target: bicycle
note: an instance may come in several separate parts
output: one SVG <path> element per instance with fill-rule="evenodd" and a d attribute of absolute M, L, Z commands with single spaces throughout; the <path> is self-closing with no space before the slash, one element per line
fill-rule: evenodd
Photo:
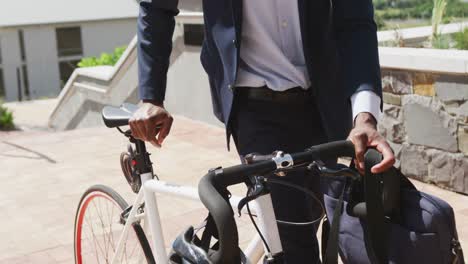
<path fill-rule="evenodd" d="M 74 251 L 76 263 L 155 263 L 160 264 L 179 263 L 257 263 L 263 256 L 270 263 L 281 263 L 282 249 L 278 231 L 277 222 L 267 184 L 273 183 L 284 184 L 276 179 L 284 175 L 288 170 L 300 168 L 317 169 L 322 175 L 342 175 L 354 178 L 359 177 L 358 173 L 348 168 L 335 170 L 324 167 L 320 160 L 335 160 L 339 157 L 354 157 L 354 148 L 351 142 L 339 141 L 311 147 L 303 152 L 289 154 L 278 151 L 270 155 L 248 155 L 246 164 L 223 168 L 219 167 L 211 170 L 200 180 L 198 188 L 174 184 L 162 181 L 154 174 L 151 161 L 144 142 L 133 138 L 130 131 L 123 131 L 120 127 L 128 125 L 128 121 L 138 106 L 124 103 L 120 108 L 107 106 L 103 109 L 102 114 L 105 125 L 110 128 L 117 128 L 135 147 L 129 145 L 127 152 L 121 155 L 121 165 L 125 176 L 133 191 L 137 194 L 133 204 L 129 206 L 125 200 L 112 188 L 101 185 L 92 186 L 83 195 L 79 203 L 75 219 Z M 210 226 L 215 230 L 200 239 L 195 239 L 193 227 L 189 229 L 175 239 L 173 246 L 173 254 L 169 256 L 165 249 L 156 193 L 160 193 L 202 202 L 210 213 L 206 226 L 206 232 Z M 233 208 L 237 208 L 239 213 L 244 212 L 248 213 L 255 226 L 257 233 L 245 249 L 240 251 Z M 245 197 L 231 196 L 227 187 L 242 183 L 246 184 L 250 190 Z M 215 237 L 219 240 L 214 245 L 210 244 L 211 237 Z M 306 189 L 296 186 L 288 186 L 298 189 L 307 193 Z M 314 223 L 320 221 L 324 213 Z M 256 214 L 257 222 L 252 216 Z M 285 222 L 282 224 L 299 224 Z"/>

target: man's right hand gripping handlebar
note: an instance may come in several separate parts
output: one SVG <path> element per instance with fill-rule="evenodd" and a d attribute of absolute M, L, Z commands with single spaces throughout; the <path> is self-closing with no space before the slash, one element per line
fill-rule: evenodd
<path fill-rule="evenodd" d="M 161 147 L 164 140 L 169 133 L 173 122 L 173 118 L 169 112 L 164 108 L 164 104 L 158 102 L 147 100 L 143 100 L 142 104 L 129 121 L 130 128 L 132 132 L 133 137 L 145 141 L 149 142 L 153 145 L 157 147 Z"/>

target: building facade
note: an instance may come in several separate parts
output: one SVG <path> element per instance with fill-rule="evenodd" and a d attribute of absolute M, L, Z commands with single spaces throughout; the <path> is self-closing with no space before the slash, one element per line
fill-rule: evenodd
<path fill-rule="evenodd" d="M 38 2 L 44 3 L 37 7 L 48 11 L 39 15 L 25 10 L 12 0 L 0 9 L 0 33 L 0 100 L 9 101 L 17 101 L 57 96 L 80 60 L 84 57 L 97 56 L 104 52 L 110 53 L 117 47 L 128 45 L 136 33 L 136 20 L 138 12 L 137 2 L 131 0 L 99 1 L 104 2 L 97 6 L 91 1 L 64 1 L 47 0 L 43 1 L 31 1 L 31 6 Z M 98 9 L 91 12 L 85 10 L 92 6 Z M 72 6 L 78 3 L 84 6 Z"/>
<path fill-rule="evenodd" d="M 136 18 L 61 24 L 27 26 L 4 29 L 0 30 L 0 90 L 6 101 L 12 101 L 57 96 L 75 67 L 78 61 L 83 57 L 98 56 L 103 52 L 112 52 L 115 47 L 127 45 L 136 33 Z"/>

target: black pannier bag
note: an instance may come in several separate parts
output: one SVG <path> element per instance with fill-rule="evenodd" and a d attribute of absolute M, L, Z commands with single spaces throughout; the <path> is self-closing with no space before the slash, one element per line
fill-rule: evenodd
<path fill-rule="evenodd" d="M 330 225 L 325 224 L 322 242 L 327 247 L 324 251 L 324 264 L 337 263 L 338 252 L 345 264 L 383 264 L 387 263 L 404 264 L 422 263 L 427 264 L 464 264 L 464 258 L 458 238 L 453 208 L 446 202 L 432 195 L 417 190 L 413 184 L 396 168 L 392 168 L 385 173 L 374 175 L 370 173 L 370 168 L 382 160 L 381 154 L 374 150 L 367 152 L 365 159 L 366 174 L 358 181 L 350 182 L 349 179 L 329 179 L 322 177 L 324 193 L 324 201 Z"/>

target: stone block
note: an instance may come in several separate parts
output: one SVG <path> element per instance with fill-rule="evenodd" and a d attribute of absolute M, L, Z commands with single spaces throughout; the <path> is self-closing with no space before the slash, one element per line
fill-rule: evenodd
<path fill-rule="evenodd" d="M 383 107 L 382 111 L 385 115 L 394 119 L 401 120 L 402 120 L 402 108 L 398 106 L 388 104 L 384 104 Z"/>
<path fill-rule="evenodd" d="M 457 102 L 447 102 L 445 103 L 445 107 L 450 114 L 456 117 L 459 122 L 464 123 L 468 123 L 468 101 L 461 104 L 460 104 Z"/>
<path fill-rule="evenodd" d="M 460 158 L 456 160 L 455 165 L 453 172 L 453 174 L 451 186 L 455 191 L 460 192 L 467 194 L 468 194 L 468 158 Z"/>
<path fill-rule="evenodd" d="M 458 102 L 446 102 L 444 105 L 446 110 L 449 114 L 453 116 L 457 116 L 458 114 L 459 109 L 460 105 Z"/>
<path fill-rule="evenodd" d="M 396 161 L 395 162 L 394 167 L 396 167 L 398 169 L 402 168 L 401 167 L 401 156 L 402 144 L 400 144 L 390 141 L 388 141 L 389 144 L 392 149 L 395 156 Z"/>
<path fill-rule="evenodd" d="M 382 135 L 391 141 L 398 143 L 402 143 L 405 138 L 405 131 L 401 111 L 402 113 L 402 108 L 394 105 L 384 104 L 383 110 L 383 114 L 380 119 L 378 125 L 378 129 Z"/>
<path fill-rule="evenodd" d="M 468 101 L 460 105 L 457 109 L 457 116 L 460 121 L 466 123 L 468 123 Z"/>
<path fill-rule="evenodd" d="M 413 93 L 418 95 L 425 96 L 431 96 L 431 97 L 435 95 L 434 82 L 434 77 L 432 74 L 428 73 L 414 73 L 413 76 Z"/>
<path fill-rule="evenodd" d="M 468 191 L 465 186 L 465 182 L 468 175 L 468 159 L 463 156 L 463 154 L 457 153 L 451 153 L 435 150 L 430 150 L 426 152 L 429 153 L 431 161 L 429 164 L 429 174 L 428 181 L 432 182 L 439 186 L 454 190 L 460 192 L 466 192 Z"/>
<path fill-rule="evenodd" d="M 464 126 L 460 125 L 458 129 L 458 146 L 460 151 L 466 156 L 468 156 L 468 126 Z"/>
<path fill-rule="evenodd" d="M 423 96 L 429 96 L 431 97 L 435 95 L 435 90 L 433 84 L 415 84 L 413 88 L 415 94 Z"/>
<path fill-rule="evenodd" d="M 383 99 L 384 103 L 394 105 L 401 106 L 401 95 L 398 95 L 390 93 L 384 92 L 383 95 Z"/>
<path fill-rule="evenodd" d="M 385 92 L 397 94 L 410 94 L 412 90 L 412 79 L 411 74 L 407 72 L 397 71 L 385 71 L 382 75 L 382 83 L 383 91 Z"/>
<path fill-rule="evenodd" d="M 447 113 L 439 102 L 430 98 L 414 95 L 410 95 L 403 98 L 404 125 L 407 136 L 408 143 L 426 146 L 444 150 L 451 152 L 458 152 L 458 147 L 456 135 L 457 131 L 457 122 L 456 118 Z"/>
<path fill-rule="evenodd" d="M 468 100 L 468 77 L 464 76 L 442 76 L 435 82 L 435 92 L 437 97 L 441 100 L 445 102 L 456 101 L 461 101 Z"/>
<path fill-rule="evenodd" d="M 428 173 L 428 167 L 430 160 L 430 156 L 426 152 L 424 147 L 420 146 L 416 146 L 407 144 L 403 144 L 401 149 L 400 158 L 401 170 L 404 175 L 421 180 L 426 180 Z"/>
<path fill-rule="evenodd" d="M 429 170 L 428 181 L 434 183 L 439 186 L 450 187 L 451 179 L 452 179 L 453 169 L 455 165 L 453 154 L 445 152 L 439 151 L 432 151 L 431 156 L 431 161 L 429 165 Z"/>

